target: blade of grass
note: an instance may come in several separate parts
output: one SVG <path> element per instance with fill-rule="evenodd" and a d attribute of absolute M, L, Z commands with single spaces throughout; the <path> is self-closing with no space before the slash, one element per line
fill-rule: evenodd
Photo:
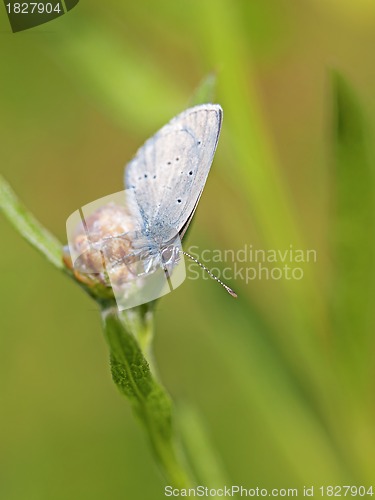
<path fill-rule="evenodd" d="M 203 21 L 200 27 L 202 51 L 211 65 L 221 68 L 218 89 L 219 102 L 223 105 L 225 116 L 222 136 L 229 136 L 231 152 L 231 177 L 236 176 L 236 183 L 240 184 L 246 196 L 250 201 L 249 210 L 259 229 L 264 249 L 288 249 L 291 244 L 296 248 L 306 248 L 298 221 L 297 211 L 292 202 L 265 123 L 256 86 L 256 80 L 250 54 L 243 43 L 245 27 L 242 22 L 240 9 L 237 4 L 226 0 L 216 0 L 214 7 L 212 2 L 199 3 L 197 19 Z M 274 341 L 283 351 L 286 360 L 306 383 L 312 387 L 316 395 L 323 393 L 326 383 L 326 373 L 319 368 L 327 341 L 326 306 L 311 265 L 306 267 L 303 281 L 281 279 L 271 292 L 280 299 L 274 301 L 277 321 L 273 330 Z M 203 22 L 210 17 L 210 23 Z"/>
<path fill-rule="evenodd" d="M 190 465 L 198 481 L 198 484 L 202 484 L 210 488 L 216 488 L 231 484 L 225 472 L 220 459 L 214 451 L 208 436 L 207 430 L 198 412 L 190 406 L 186 404 L 180 404 L 177 408 L 177 414 L 183 442 Z"/>
<path fill-rule="evenodd" d="M 373 335 L 373 298 L 375 271 L 374 255 L 375 251 L 375 186 L 374 165 L 370 150 L 370 140 L 367 120 L 358 100 L 344 78 L 335 72 L 333 76 L 335 107 L 335 168 L 336 188 L 335 213 L 332 228 L 332 233 L 335 269 L 335 275 L 332 293 L 336 341 L 351 364 L 351 379 L 354 374 L 353 370 L 365 380 L 368 379 L 367 365 L 364 361 L 370 341 Z"/>
<path fill-rule="evenodd" d="M 1 175 L 0 178 L 0 209 L 18 232 L 33 246 L 41 253 L 57 268 L 61 270 L 64 269 L 62 257 L 62 252 L 63 248 L 60 242 L 47 230 L 41 225 L 38 221 L 24 206 L 19 200 L 9 185 Z"/>
<path fill-rule="evenodd" d="M 336 72 L 333 76 L 333 87 L 335 103 L 334 130 L 336 188 L 332 226 L 332 241 L 334 272 L 331 294 L 331 301 L 333 332 L 333 344 L 338 373 L 342 382 L 344 397 L 351 402 L 346 415 L 353 423 L 349 432 L 357 462 L 370 477 L 373 470 L 375 442 L 375 437 L 371 415 L 373 410 L 373 372 L 374 368 L 373 353 L 374 310 L 373 303 L 375 276 L 375 264 L 374 260 L 375 246 L 375 189 L 374 154 L 371 150 L 371 144 L 374 139 L 369 127 L 369 121 L 357 97 L 343 76 Z"/>
<path fill-rule="evenodd" d="M 199 14 L 196 18 L 202 21 L 200 28 L 202 49 L 211 65 L 221 68 L 218 84 L 218 95 L 223 106 L 225 114 L 224 129 L 231 142 L 233 173 L 241 184 L 247 197 L 250 201 L 251 213 L 257 223 L 265 248 L 278 249 L 289 248 L 290 243 L 296 248 L 305 248 L 301 228 L 299 227 L 297 213 L 288 194 L 288 188 L 281 173 L 262 113 L 251 58 L 244 43 L 246 26 L 242 23 L 240 6 L 228 0 L 218 0 L 214 2 L 207 2 L 196 4 Z M 284 342 L 286 333 L 306 356 L 306 363 L 310 364 L 310 352 L 320 335 L 324 338 L 325 307 L 313 272 L 307 267 L 302 284 L 289 280 L 280 280 L 280 317 L 283 322 L 279 324 L 280 340 Z M 210 24 L 204 21 L 210 17 Z M 306 332 L 301 337 L 301 331 Z"/>

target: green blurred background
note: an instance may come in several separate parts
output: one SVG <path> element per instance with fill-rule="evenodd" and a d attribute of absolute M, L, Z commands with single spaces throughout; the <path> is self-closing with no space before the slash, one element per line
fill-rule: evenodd
<path fill-rule="evenodd" d="M 184 108 L 202 79 L 213 70 L 218 75 L 216 100 L 224 107 L 224 124 L 216 157 L 187 244 L 212 249 L 241 249 L 245 244 L 266 249 L 308 248 L 317 250 L 317 262 L 303 265 L 305 276 L 301 281 L 239 280 L 228 283 L 240 294 L 236 302 L 211 280 L 187 280 L 178 290 L 160 300 L 156 320 L 155 352 L 163 382 L 176 402 L 187 402 L 197 410 L 229 479 L 228 484 L 270 488 L 375 483 L 375 355 L 373 302 L 374 292 L 374 224 L 375 4 L 368 0 L 263 0 L 115 1 L 81 0 L 77 7 L 59 19 L 29 31 L 12 34 L 3 7 L 0 11 L 0 170 L 30 210 L 65 243 L 65 219 L 80 206 L 123 188 L 123 167 L 146 138 Z M 155 465 L 140 426 L 111 381 L 107 351 L 96 306 L 79 288 L 58 273 L 0 217 L 1 243 L 0 384 L 0 498 L 5 500 L 120 499 L 163 499 L 164 481 Z"/>

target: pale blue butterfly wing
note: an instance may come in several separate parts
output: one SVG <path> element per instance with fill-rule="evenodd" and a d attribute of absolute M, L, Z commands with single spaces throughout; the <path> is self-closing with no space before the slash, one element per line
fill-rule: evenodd
<path fill-rule="evenodd" d="M 125 172 L 125 183 L 131 202 L 133 215 L 144 238 L 156 239 L 161 243 L 166 243 L 179 232 L 182 237 L 191 219 L 205 184 L 218 142 L 222 119 L 222 110 L 219 105 L 205 104 L 188 109 L 173 119 L 144 144 L 127 166 Z"/>

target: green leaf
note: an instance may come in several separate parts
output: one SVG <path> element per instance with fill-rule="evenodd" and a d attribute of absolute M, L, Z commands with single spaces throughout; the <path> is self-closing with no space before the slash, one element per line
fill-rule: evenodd
<path fill-rule="evenodd" d="M 335 176 L 336 182 L 335 213 L 332 230 L 335 270 L 333 293 L 333 303 L 336 340 L 346 358 L 360 370 L 367 364 L 363 362 L 363 356 L 368 352 L 369 344 L 373 335 L 373 299 L 375 236 L 375 216 L 374 201 L 375 197 L 374 176 L 374 162 L 369 143 L 375 140 L 370 135 L 367 119 L 357 98 L 342 76 L 336 73 L 333 77 L 335 105 Z"/>
<path fill-rule="evenodd" d="M 62 258 L 62 245 L 54 236 L 41 225 L 38 221 L 21 203 L 16 196 L 7 182 L 0 175 L 0 209 L 19 233 L 33 246 L 39 250 L 53 265 L 59 269 L 64 269 Z"/>
<path fill-rule="evenodd" d="M 169 396 L 160 384 L 155 379 L 138 343 L 128 325 L 141 324 L 141 320 L 134 322 L 134 314 L 142 314 L 142 308 L 137 308 L 120 313 L 115 308 L 103 311 L 104 331 L 110 350 L 112 377 L 119 390 L 129 399 L 134 411 L 143 424 L 149 438 L 155 456 L 164 474 L 171 484 L 178 488 L 188 487 L 191 483 L 184 463 L 181 458 L 182 453 L 178 448 L 173 421 L 172 404 Z M 129 314 L 133 316 L 129 321 L 123 321 Z"/>

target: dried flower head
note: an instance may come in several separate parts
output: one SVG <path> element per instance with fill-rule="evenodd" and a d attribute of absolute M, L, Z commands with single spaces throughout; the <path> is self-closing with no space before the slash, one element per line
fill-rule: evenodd
<path fill-rule="evenodd" d="M 74 252 L 78 257 L 72 260 L 69 250 L 65 250 L 64 262 L 74 273 L 77 278 L 86 284 L 97 283 L 122 289 L 126 283 L 133 282 L 138 278 L 130 264 L 133 248 L 131 235 L 134 228 L 128 209 L 124 206 L 110 202 L 96 210 L 77 226 L 70 244 Z"/>

